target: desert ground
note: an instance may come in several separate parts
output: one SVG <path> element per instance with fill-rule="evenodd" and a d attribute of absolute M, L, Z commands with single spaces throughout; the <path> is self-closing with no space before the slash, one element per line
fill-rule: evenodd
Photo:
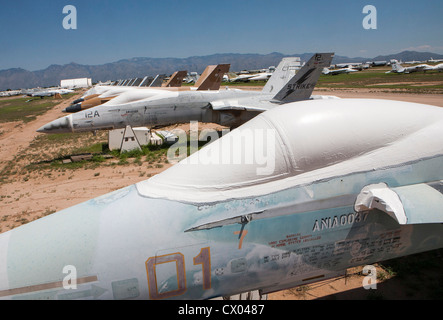
<path fill-rule="evenodd" d="M 61 111 L 75 99 L 81 96 L 83 92 L 79 91 L 76 95 L 66 99 L 34 120 L 24 123 L 20 121 L 10 122 L 0 122 L 0 233 L 2 233 L 49 214 L 146 179 L 172 166 L 162 156 L 152 160 L 129 159 L 111 159 L 106 161 L 106 166 L 102 163 L 78 167 L 60 166 L 53 167 L 48 164 L 73 152 L 80 145 L 107 143 L 107 133 L 101 132 L 96 135 L 90 133 L 81 135 L 78 139 L 51 142 L 45 135 L 35 132 L 39 127 L 55 119 L 64 115 Z M 362 288 L 362 279 L 361 268 L 353 268 L 347 271 L 347 276 L 329 280 L 302 287 L 285 290 L 267 295 L 269 300 L 349 299 L 429 299 L 428 291 L 436 292 L 443 287 L 442 274 L 435 269 L 435 264 L 442 265 L 441 251 L 429 253 L 432 262 L 426 268 L 420 267 L 424 274 L 413 271 L 407 281 L 394 272 L 390 272 L 386 266 L 379 265 L 380 281 L 376 290 L 366 290 Z M 315 94 L 335 95 L 342 98 L 372 98 L 397 100 L 423 103 L 443 107 L 443 94 L 416 94 L 389 92 L 373 89 L 329 89 L 316 90 Z M 207 127 L 218 128 L 217 125 L 201 125 L 200 129 Z M 185 124 L 179 127 L 186 129 Z M 423 260 L 421 256 L 415 259 Z"/>

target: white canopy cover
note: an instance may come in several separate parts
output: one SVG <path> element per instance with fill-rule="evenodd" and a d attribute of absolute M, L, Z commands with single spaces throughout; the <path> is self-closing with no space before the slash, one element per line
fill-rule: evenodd
<path fill-rule="evenodd" d="M 258 196 L 297 186 L 352 173 L 369 171 L 443 154 L 443 111 L 440 107 L 397 101 L 369 99 L 334 99 L 332 100 L 312 100 L 285 104 L 263 113 L 160 174 L 137 184 L 137 188 L 140 194 L 147 197 L 164 198 L 183 202 L 204 203 L 223 201 L 228 199 Z"/>

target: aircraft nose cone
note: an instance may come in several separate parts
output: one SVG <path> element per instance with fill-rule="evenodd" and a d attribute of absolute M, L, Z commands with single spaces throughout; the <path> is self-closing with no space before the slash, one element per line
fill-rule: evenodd
<path fill-rule="evenodd" d="M 74 105 L 84 101 L 84 98 L 79 98 L 81 99 L 74 100 L 72 103 L 72 105 Z"/>
<path fill-rule="evenodd" d="M 38 129 L 37 132 L 44 133 L 63 133 L 72 132 L 72 125 L 70 120 L 70 116 L 66 116 L 55 120 L 47 124 L 46 124 Z"/>
<path fill-rule="evenodd" d="M 72 113 L 77 112 L 82 110 L 81 103 L 77 103 L 79 104 L 73 104 L 61 111 L 68 113 Z"/>

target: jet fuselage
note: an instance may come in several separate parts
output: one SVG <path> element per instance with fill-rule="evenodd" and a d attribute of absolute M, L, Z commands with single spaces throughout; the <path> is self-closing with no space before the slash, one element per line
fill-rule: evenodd
<path fill-rule="evenodd" d="M 290 103 L 263 113 L 161 173 L 147 180 L 50 215 L 0 235 L 0 297 L 22 299 L 206 299 L 256 290 L 266 293 L 335 276 L 348 268 L 443 247 L 443 143 L 443 112 L 437 107 L 394 101 L 358 99 L 340 99 Z M 273 170 L 259 171 L 261 162 L 225 163 L 226 155 L 237 156 L 235 147 L 245 137 L 258 138 L 265 132 L 273 132 L 270 139 L 251 140 L 260 151 L 273 152 Z M 236 151 L 250 150 L 245 155 L 257 154 L 255 149 L 240 148 Z M 77 287 L 72 289 L 74 279 Z"/>

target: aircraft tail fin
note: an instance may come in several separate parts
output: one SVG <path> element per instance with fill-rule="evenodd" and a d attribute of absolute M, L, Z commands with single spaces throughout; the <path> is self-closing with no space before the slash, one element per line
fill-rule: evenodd
<path fill-rule="evenodd" d="M 287 57 L 283 58 L 273 73 L 262 90 L 262 94 L 269 94 L 276 93 L 295 75 L 297 71 L 300 67 L 300 57 Z"/>
<path fill-rule="evenodd" d="M 165 75 L 157 75 L 154 79 L 150 84 L 149 87 L 161 87 L 164 79 L 165 77 Z"/>
<path fill-rule="evenodd" d="M 230 64 L 220 64 L 218 65 L 211 65 L 207 67 L 197 81 L 194 86 L 199 90 L 217 90 L 219 89 L 225 73 L 229 72 Z"/>
<path fill-rule="evenodd" d="M 309 99 L 324 68 L 330 66 L 334 53 L 316 53 L 311 58 L 281 90 L 274 96 L 273 100 L 285 103 Z"/>
<path fill-rule="evenodd" d="M 395 72 L 403 72 L 405 69 L 398 61 L 394 59 L 394 60 L 391 61 L 392 71 Z"/>
<path fill-rule="evenodd" d="M 149 85 L 153 79 L 152 77 L 145 76 L 141 82 L 138 86 L 139 87 L 145 87 L 149 86 Z"/>
<path fill-rule="evenodd" d="M 187 75 L 187 71 L 176 71 L 165 84 L 164 87 L 181 87 L 183 80 Z"/>

